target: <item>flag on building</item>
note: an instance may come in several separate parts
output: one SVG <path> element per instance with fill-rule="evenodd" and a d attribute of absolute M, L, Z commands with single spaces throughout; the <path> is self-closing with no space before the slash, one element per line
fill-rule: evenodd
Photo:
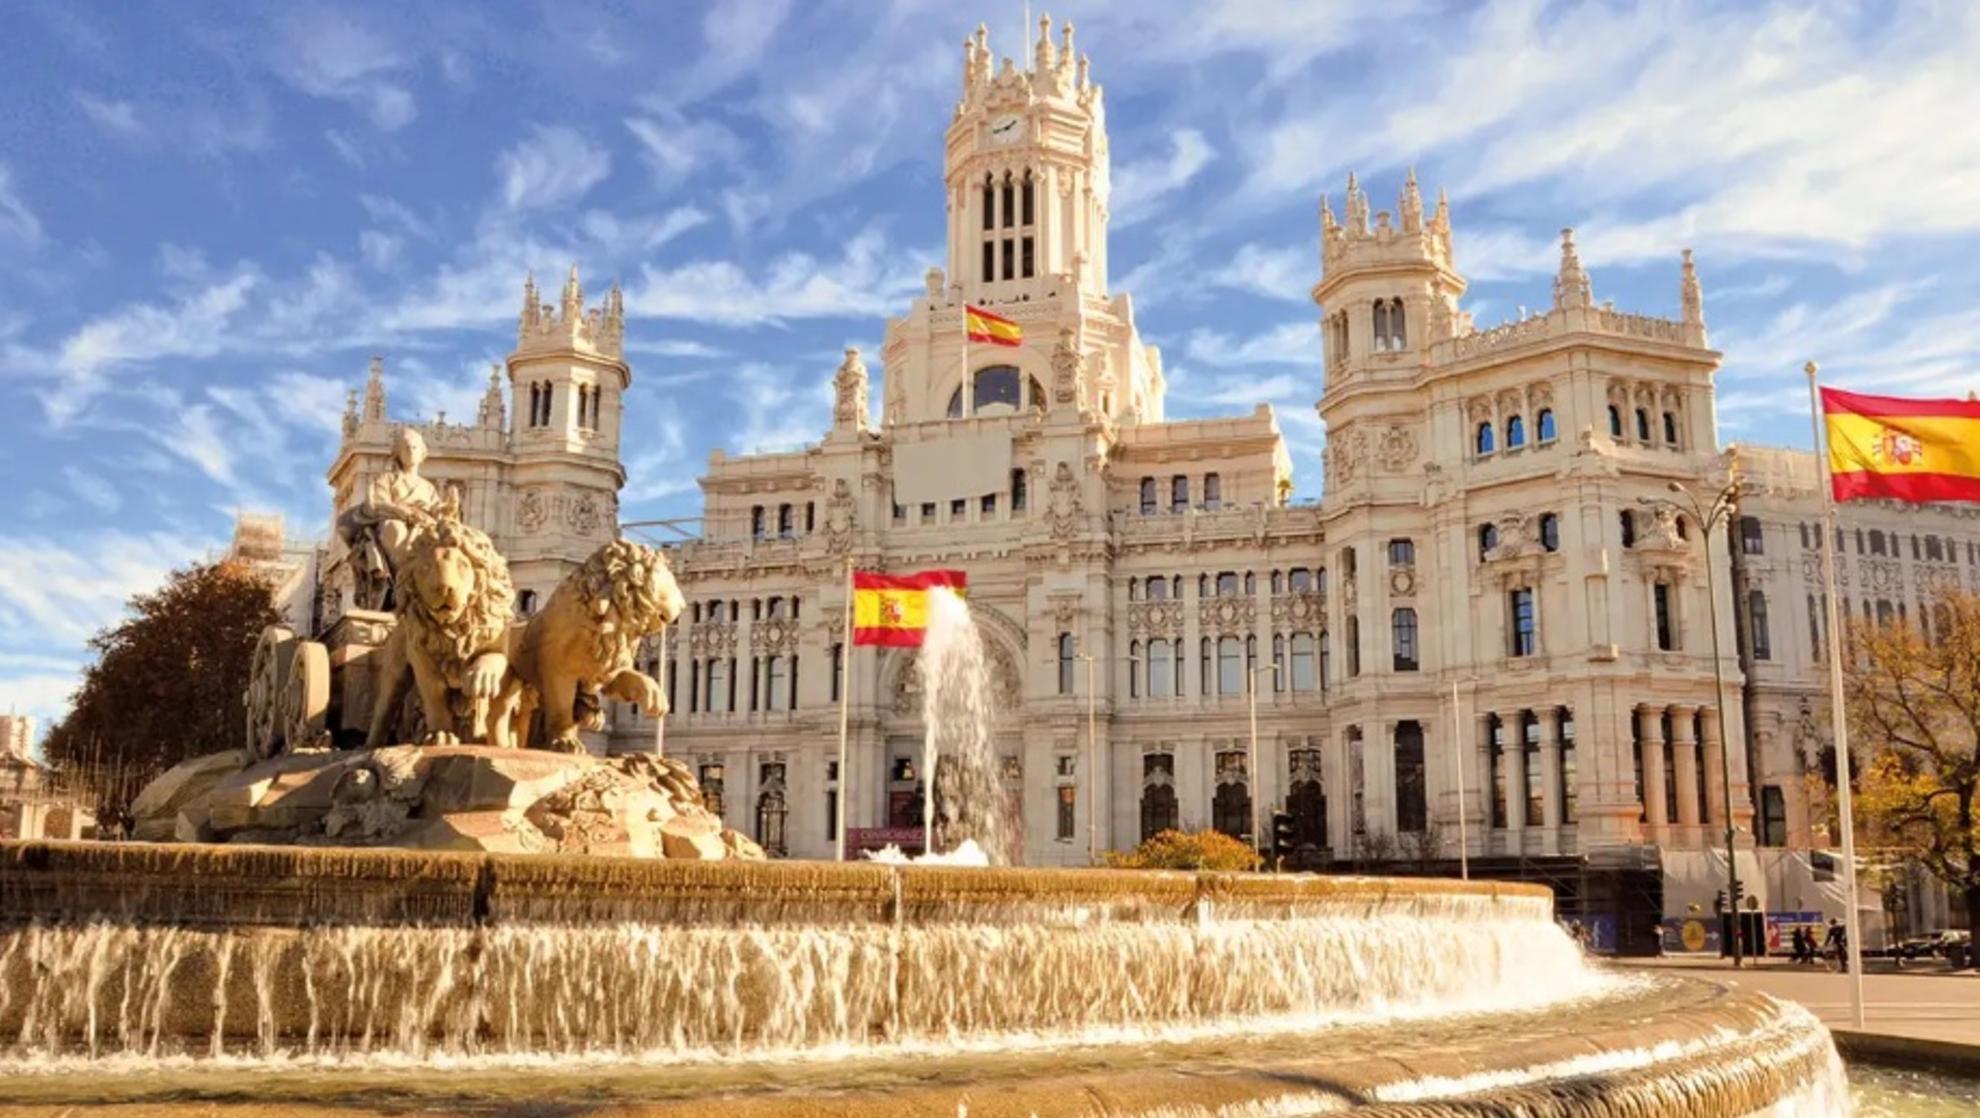
<path fill-rule="evenodd" d="M 1009 347 L 1021 347 L 1023 339 L 1022 329 L 1017 322 L 981 308 L 966 305 L 966 333 L 969 341 Z"/>
<path fill-rule="evenodd" d="M 854 645 L 874 645 L 896 647 L 919 647 L 923 642 L 930 618 L 929 599 L 930 591 L 941 586 L 961 593 L 966 585 L 965 573 L 955 570 L 933 570 L 913 574 L 893 575 L 856 571 L 853 577 L 854 596 L 853 641 Z"/>
<path fill-rule="evenodd" d="M 1858 394 L 1825 387 L 1821 391 L 1834 499 L 1889 499 L 1907 502 L 1980 501 L 1980 402 L 1943 399 L 1912 399 Z"/>

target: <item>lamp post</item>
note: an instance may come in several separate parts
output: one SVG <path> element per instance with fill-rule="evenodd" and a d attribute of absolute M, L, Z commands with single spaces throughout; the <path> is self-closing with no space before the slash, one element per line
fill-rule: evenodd
<path fill-rule="evenodd" d="M 1090 653 L 1080 653 L 1077 658 L 1085 662 L 1087 670 L 1086 688 L 1088 700 L 1087 739 L 1087 773 L 1086 777 L 1088 818 L 1089 862 L 1093 865 L 1099 865 L 1097 830 L 1097 788 L 1098 780 L 1097 759 L 1097 729 L 1095 671 L 1096 657 Z"/>
<path fill-rule="evenodd" d="M 1667 488 L 1683 500 L 1641 498 L 1639 503 L 1690 512 L 1701 527 L 1708 592 L 1708 614 L 1712 639 L 1715 704 L 1718 716 L 1724 838 L 1727 857 L 1727 905 L 1732 914 L 1729 924 L 1733 964 L 1736 969 L 1742 965 L 1739 903 L 1741 898 L 1736 858 L 1730 763 L 1731 751 L 1726 740 L 1728 729 L 1723 678 L 1721 643 L 1716 602 L 1716 581 L 1710 547 L 1713 533 L 1722 525 L 1728 524 L 1737 507 L 1740 485 L 1737 454 L 1729 456 L 1729 482 L 1706 503 L 1679 481 L 1667 482 Z"/>
<path fill-rule="evenodd" d="M 1263 856 L 1262 849 L 1263 836 L 1260 827 L 1259 807 L 1260 799 L 1259 792 L 1262 780 L 1258 764 L 1256 698 L 1258 675 L 1272 672 L 1276 680 L 1277 664 L 1269 664 L 1261 667 L 1253 667 L 1247 671 L 1246 690 L 1248 703 L 1249 737 L 1247 763 L 1248 797 L 1250 812 L 1249 824 L 1253 848 Z"/>

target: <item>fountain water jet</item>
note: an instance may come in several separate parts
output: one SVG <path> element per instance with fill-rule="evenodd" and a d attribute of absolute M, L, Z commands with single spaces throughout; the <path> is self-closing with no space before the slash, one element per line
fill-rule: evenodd
<path fill-rule="evenodd" d="M 1022 838 L 1011 825 L 1011 812 L 990 733 L 995 714 L 989 663 L 980 633 L 964 598 L 944 586 L 930 590 L 928 628 L 915 665 L 921 685 L 925 757 L 936 759 L 931 766 L 930 856 L 954 851 L 972 841 L 992 865 L 1017 862 Z"/>

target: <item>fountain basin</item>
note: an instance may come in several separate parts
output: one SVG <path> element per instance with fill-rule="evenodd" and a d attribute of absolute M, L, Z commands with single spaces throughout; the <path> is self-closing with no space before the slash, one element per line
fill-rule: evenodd
<path fill-rule="evenodd" d="M 1069 1103 L 1109 1098 L 1107 1113 L 1457 1113 L 1434 1100 L 1504 1098 L 1558 1114 L 1822 1114 L 1840 1075 L 1825 1029 L 1800 1009 L 1702 982 L 1610 978 L 1589 970 L 1551 919 L 1551 896 L 1533 886 L 1362 878 L 782 863 L 705 863 L 324 849 L 29 843 L 0 847 L 0 1093 L 55 1104 L 228 1097 L 230 1068 L 255 1067 L 258 1101 L 288 1081 L 298 1104 L 327 1089 L 344 1105 L 371 1091 L 490 1103 L 545 1097 L 674 1113 L 777 1113 L 822 1094 L 834 1112 L 1017 1114 L 1062 1112 Z"/>

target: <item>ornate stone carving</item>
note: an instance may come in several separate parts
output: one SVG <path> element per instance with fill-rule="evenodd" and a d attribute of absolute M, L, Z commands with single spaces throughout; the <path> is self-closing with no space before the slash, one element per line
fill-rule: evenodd
<path fill-rule="evenodd" d="M 1051 359 L 1053 373 L 1052 394 L 1054 403 L 1068 405 L 1077 403 L 1084 366 L 1084 358 L 1080 351 L 1075 330 L 1070 327 L 1060 329 L 1059 338 Z"/>
<path fill-rule="evenodd" d="M 515 516 L 518 529 L 526 534 L 540 533 L 549 521 L 549 502 L 540 490 L 526 490 L 520 496 L 517 503 Z"/>
<path fill-rule="evenodd" d="M 867 428 L 869 411 L 869 390 L 867 370 L 856 347 L 847 347 L 845 357 L 834 378 L 835 394 L 834 427 L 845 430 L 862 431 Z M 930 279 L 939 281 L 939 269 Z"/>
<path fill-rule="evenodd" d="M 1325 448 L 1328 463 L 1327 480 L 1331 483 L 1349 483 L 1362 473 L 1368 456 L 1367 440 L 1363 432 L 1357 428 L 1349 428 L 1329 439 Z"/>
<path fill-rule="evenodd" d="M 825 523 L 827 551 L 834 555 L 846 555 L 853 546 L 857 525 L 857 512 L 855 500 L 845 479 L 839 478 L 834 480 L 832 497 L 827 502 Z"/>
<path fill-rule="evenodd" d="M 1199 624 L 1205 629 L 1221 633 L 1241 632 L 1254 627 L 1256 616 L 1255 597 L 1245 596 L 1241 597 L 1215 597 L 1204 599 L 1199 603 Z"/>
<path fill-rule="evenodd" d="M 567 512 L 567 523 L 577 534 L 589 536 L 598 534 L 603 522 L 603 518 L 597 499 L 592 494 L 580 494 L 569 502 Z"/>
<path fill-rule="evenodd" d="M 1378 437 L 1376 453 L 1378 463 L 1385 470 L 1392 473 L 1403 472 L 1416 460 L 1418 450 L 1416 436 L 1410 428 L 1399 425 L 1391 425 L 1383 429 Z"/>
<path fill-rule="evenodd" d="M 1495 523 L 1497 542 L 1485 555 L 1486 561 L 1491 562 L 1518 557 L 1532 550 L 1537 543 L 1531 518 L 1525 512 L 1513 511 L 1501 516 Z"/>
<path fill-rule="evenodd" d="M 1051 486 L 1046 520 L 1051 536 L 1056 540 L 1068 540 L 1076 533 L 1084 505 L 1079 490 L 1079 482 L 1069 463 L 1061 461 L 1057 464 Z"/>
<path fill-rule="evenodd" d="M 1389 568 L 1389 586 L 1392 595 L 1399 597 L 1413 596 L 1417 582 L 1414 565 L 1400 565 Z"/>

